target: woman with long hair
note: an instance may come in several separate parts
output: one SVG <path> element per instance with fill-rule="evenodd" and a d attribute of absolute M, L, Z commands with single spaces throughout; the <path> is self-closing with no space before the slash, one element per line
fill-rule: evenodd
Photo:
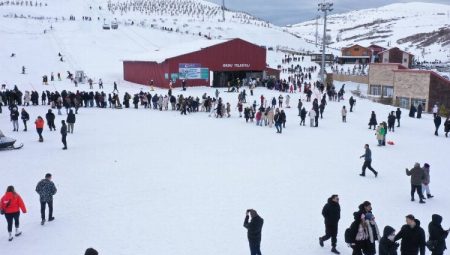
<path fill-rule="evenodd" d="M 24 203 L 20 195 L 16 193 L 13 186 L 8 186 L 6 192 L 0 201 L 0 210 L 4 213 L 7 223 L 7 227 L 9 235 L 9 241 L 13 241 L 12 230 L 12 225 L 14 220 L 15 226 L 15 235 L 16 237 L 21 235 L 21 231 L 19 229 L 19 223 L 20 211 L 26 213 L 27 211 Z"/>

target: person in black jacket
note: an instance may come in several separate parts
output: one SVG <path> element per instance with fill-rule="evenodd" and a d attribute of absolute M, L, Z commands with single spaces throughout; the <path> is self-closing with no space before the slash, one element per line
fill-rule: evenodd
<path fill-rule="evenodd" d="M 369 128 L 370 130 L 373 125 L 373 130 L 377 129 L 376 128 L 377 123 L 378 124 L 376 119 L 376 115 L 374 111 L 372 111 L 370 119 L 368 124 L 369 126 Z"/>
<path fill-rule="evenodd" d="M 49 214 L 48 221 L 52 221 L 54 220 L 53 213 L 53 195 L 55 195 L 57 191 L 55 185 L 52 181 L 52 176 L 49 172 L 45 175 L 45 179 L 42 179 L 37 185 L 35 191 L 39 194 L 40 198 L 41 212 L 41 225 L 44 225 L 46 219 L 45 217 L 45 213 L 46 205 L 48 205 L 49 209 Z"/>
<path fill-rule="evenodd" d="M 417 111 L 416 107 L 412 104 L 411 105 L 409 115 L 409 117 L 415 118 L 415 114 Z"/>
<path fill-rule="evenodd" d="M 68 125 L 68 132 L 73 133 L 74 127 L 74 125 L 76 121 L 76 117 L 74 113 L 73 114 L 73 110 L 70 110 L 66 120 Z"/>
<path fill-rule="evenodd" d="M 388 130 L 394 132 L 395 132 L 395 126 L 396 116 L 394 115 L 394 111 L 393 111 L 389 114 L 388 119 Z"/>
<path fill-rule="evenodd" d="M 261 255 L 260 245 L 261 241 L 261 233 L 264 221 L 258 214 L 255 209 L 249 209 L 246 211 L 246 215 L 243 226 L 248 229 L 248 233 L 247 233 L 250 249 L 251 255 Z M 249 223 L 249 218 L 251 215 L 251 220 Z"/>
<path fill-rule="evenodd" d="M 340 254 L 336 249 L 337 238 L 338 228 L 338 223 L 340 219 L 340 210 L 339 199 L 338 195 L 332 195 L 328 200 L 324 207 L 323 206 L 322 214 L 324 218 L 325 224 L 325 236 L 319 238 L 319 243 L 322 248 L 325 241 L 331 238 L 332 247 L 331 252 L 336 254 Z"/>
<path fill-rule="evenodd" d="M 435 136 L 438 136 L 438 130 L 441 124 L 441 117 L 439 115 L 435 115 L 437 116 L 434 119 L 435 129 L 436 127 L 435 132 Z"/>
<path fill-rule="evenodd" d="M 350 240 L 346 240 L 349 244 L 350 246 L 353 250 L 352 255 L 357 255 L 368 254 L 368 244 L 369 240 L 367 226 L 366 226 L 364 218 L 361 212 L 353 212 L 354 220 L 350 227 L 350 231 L 349 236 Z"/>
<path fill-rule="evenodd" d="M 55 115 L 53 114 L 51 109 L 49 109 L 47 115 L 46 113 L 46 118 L 48 126 L 51 132 L 53 128 L 54 131 L 56 131 L 56 128 L 54 123 L 55 117 Z"/>
<path fill-rule="evenodd" d="M 62 125 L 60 131 L 62 138 L 62 142 L 64 146 L 62 149 L 65 150 L 67 150 L 67 143 L 66 139 L 67 135 L 67 128 L 66 124 L 64 120 L 62 120 L 61 123 Z"/>
<path fill-rule="evenodd" d="M 400 127 L 401 111 L 400 108 L 397 108 L 396 112 L 397 126 L 398 127 Z"/>
<path fill-rule="evenodd" d="M 442 220 L 442 216 L 441 216 L 437 214 L 433 214 L 432 216 L 432 220 L 429 224 L 428 228 L 429 232 L 429 240 L 435 242 L 435 247 L 432 251 L 432 255 L 442 255 L 446 249 L 446 244 L 445 240 L 449 234 L 450 230 L 443 230 L 442 225 L 441 227 Z"/>
<path fill-rule="evenodd" d="M 305 120 L 307 113 L 305 108 L 304 106 L 301 110 L 300 115 L 301 119 L 300 124 L 301 126 L 303 122 L 303 126 L 305 126 Z"/>
<path fill-rule="evenodd" d="M 420 119 L 421 117 L 421 116 L 423 109 L 422 103 L 419 103 L 417 109 L 417 118 Z"/>
<path fill-rule="evenodd" d="M 281 113 L 280 113 L 278 108 L 276 108 L 276 112 L 274 116 L 275 126 L 277 130 L 277 133 L 282 133 L 282 120 Z"/>
<path fill-rule="evenodd" d="M 392 227 L 388 226 L 386 226 L 383 232 L 383 236 L 380 240 L 379 245 L 379 255 L 397 255 L 397 250 L 399 246 L 399 244 L 395 242 L 394 241 L 395 235 L 395 231 Z"/>
<path fill-rule="evenodd" d="M 413 215 L 406 215 L 406 225 L 403 225 L 399 233 L 395 236 L 394 241 L 401 240 L 401 255 L 417 255 L 420 251 L 420 255 L 425 255 L 425 234 L 424 230 L 420 226 L 420 221 L 416 219 Z"/>
<path fill-rule="evenodd" d="M 352 95 L 349 100 L 350 108 L 350 112 L 353 112 L 353 107 L 356 102 L 356 101 L 353 97 Z"/>
<path fill-rule="evenodd" d="M 286 119 L 286 115 L 284 111 L 285 110 L 281 110 L 280 112 L 281 120 L 283 128 L 285 128 Z"/>
<path fill-rule="evenodd" d="M 23 120 L 24 126 L 25 127 L 23 131 L 25 131 L 26 133 L 27 129 L 27 121 L 29 121 L 29 117 L 30 119 L 29 115 L 24 108 L 22 108 L 21 113 L 21 119 Z"/>
<path fill-rule="evenodd" d="M 13 123 L 13 131 L 16 131 L 17 132 L 19 128 L 18 120 L 19 116 L 19 113 L 16 107 L 13 107 L 11 110 L 10 114 L 10 118 Z"/>

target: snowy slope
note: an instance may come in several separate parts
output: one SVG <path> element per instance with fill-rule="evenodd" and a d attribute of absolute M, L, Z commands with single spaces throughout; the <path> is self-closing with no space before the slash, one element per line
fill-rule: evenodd
<path fill-rule="evenodd" d="M 377 8 L 351 11 L 343 14 L 334 14 L 329 16 L 327 27 L 328 33 L 331 37 L 332 43 L 330 47 L 337 49 L 351 45 L 356 44 L 367 46 L 373 43 L 385 47 L 397 47 L 412 52 L 420 61 L 427 60 L 429 61 L 440 60 L 445 62 L 450 61 L 450 43 L 449 32 L 441 33 L 440 38 L 446 38 L 446 42 L 436 42 L 426 46 L 420 46 L 424 39 L 415 42 L 409 41 L 402 42 L 398 40 L 421 33 L 437 32 L 442 28 L 450 29 L 450 5 L 415 2 L 409 3 L 400 3 L 392 4 Z M 309 40 L 315 41 L 315 20 L 294 25 L 288 30 Z M 323 32 L 323 19 L 319 19 L 319 36 L 321 39 Z"/>
<path fill-rule="evenodd" d="M 14 185 L 26 203 L 29 213 L 21 216 L 22 236 L 7 243 L 6 222 L 0 219 L 0 249 L 3 255 L 45 254 L 52 255 L 81 255 L 87 247 L 93 246 L 103 254 L 218 254 L 248 254 L 246 232 L 242 225 L 246 208 L 255 208 L 265 220 L 263 231 L 262 250 L 264 254 L 329 254 L 330 247 L 320 248 L 317 239 L 323 232 L 322 206 L 331 194 L 340 194 L 342 209 L 338 247 L 343 255 L 352 253 L 343 242 L 343 232 L 353 218 L 352 213 L 363 200 L 371 200 L 380 229 L 389 224 L 398 230 L 404 222 L 404 215 L 414 213 L 426 226 L 434 212 L 443 215 L 445 228 L 449 225 L 450 195 L 447 151 L 449 139 L 433 136 L 432 116 L 426 115 L 420 120 L 407 118 L 407 112 L 403 110 L 402 127 L 387 137 L 397 145 L 380 148 L 376 146 L 374 131 L 366 129 L 370 111 L 376 111 L 379 121 L 384 120 L 392 107 L 358 99 L 355 112 L 349 115 L 347 124 L 341 123 L 340 110 L 346 102 L 329 102 L 319 128 L 300 127 L 295 106 L 302 94 L 291 94 L 291 109 L 287 109 L 287 128 L 278 136 L 273 129 L 247 124 L 236 112 L 237 94 L 221 92 L 220 96 L 232 105 L 232 117 L 224 119 L 209 118 L 207 113 L 197 113 L 184 117 L 173 111 L 163 112 L 145 109 L 80 109 L 73 134 L 68 136 L 69 151 L 62 151 L 59 133 L 44 130 L 45 143 L 39 143 L 31 122 L 28 132 L 13 132 L 6 107 L 0 115 L 0 129 L 8 136 L 16 138 L 26 145 L 19 151 L 0 152 L 1 168 L 0 188 L 5 189 L 7 185 Z M 41 84 L 41 75 L 83 69 L 93 79 L 104 78 L 106 94 L 112 91 L 112 81 L 118 81 L 121 99 L 124 92 L 135 93 L 149 88 L 122 81 L 122 59 L 176 46 L 184 42 L 207 41 L 198 35 L 173 33 L 140 25 L 123 25 L 116 31 L 102 31 L 103 20 L 89 22 L 80 20 L 80 16 L 89 16 L 90 2 L 84 3 L 47 1 L 49 7 L 40 9 L 0 6 L 1 15 L 20 12 L 49 17 L 76 15 L 77 21 L 18 19 L 0 17 L 0 82 L 12 88 L 15 83 L 22 90 L 88 90 L 86 83 L 76 88 L 66 80 L 52 82 L 47 87 Z M 267 45 L 285 45 L 295 48 L 303 46 L 300 40 L 275 29 L 230 22 L 225 25 L 223 38 L 241 35 L 255 43 Z M 404 172 L 404 167 L 411 167 L 415 161 L 431 164 L 432 178 L 431 190 L 436 197 L 422 205 L 409 201 L 409 181 Z M 53 173 L 58 192 L 55 198 L 55 222 L 40 226 L 39 203 L 34 187 L 47 171 Z M 380 172 L 379 178 L 359 176 L 364 143 L 369 143 L 372 148 L 374 168 Z M 257 89 L 254 97 L 249 97 L 248 102 L 259 101 L 259 96 L 278 97 L 278 92 Z M 48 106 L 26 107 L 32 120 L 48 111 Z M 209 88 L 189 88 L 183 95 L 199 96 L 206 92 L 211 96 L 215 91 Z M 280 63 L 280 55 L 269 51 L 272 64 Z M 57 129 L 66 115 L 56 118 Z M 20 74 L 22 65 L 27 67 L 27 75 Z M 59 62 L 58 51 L 64 55 L 65 62 Z M 150 93 L 166 94 L 167 90 L 158 90 Z M 300 66 L 314 65 L 307 59 Z M 198 20 L 188 24 L 203 24 Z M 17 57 L 9 57 L 13 51 Z M 312 106 L 306 102 L 306 110 Z M 175 95 L 183 93 L 177 89 Z"/>

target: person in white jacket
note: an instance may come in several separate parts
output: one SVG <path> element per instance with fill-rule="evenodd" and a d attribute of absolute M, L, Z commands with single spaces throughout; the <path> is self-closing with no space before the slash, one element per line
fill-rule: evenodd
<path fill-rule="evenodd" d="M 310 127 L 314 127 L 315 123 L 315 121 L 316 113 L 314 109 L 311 109 L 308 114 L 308 115 L 310 118 Z"/>
<path fill-rule="evenodd" d="M 342 121 L 345 122 L 346 122 L 346 119 L 347 111 L 345 106 L 344 105 L 341 111 L 342 117 Z"/>
<path fill-rule="evenodd" d="M 438 111 L 438 107 L 436 103 L 433 107 L 432 112 L 434 116 L 434 118 L 436 118 Z"/>

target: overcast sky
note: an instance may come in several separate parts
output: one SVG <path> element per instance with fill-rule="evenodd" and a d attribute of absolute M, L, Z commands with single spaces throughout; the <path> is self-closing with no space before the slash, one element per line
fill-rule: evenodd
<path fill-rule="evenodd" d="M 263 19 L 271 22 L 277 25 L 282 25 L 293 24 L 309 20 L 313 18 L 317 15 L 317 4 L 320 0 L 225 0 L 225 6 L 230 9 L 244 11 Z M 363 1 L 353 0 L 333 0 L 334 5 L 334 9 L 332 13 L 340 13 L 355 10 L 378 7 L 393 3 L 404 2 L 427 2 L 449 4 L 450 0 L 418 0 L 414 1 L 410 0 L 367 0 Z M 211 2 L 221 4 L 223 0 L 208 0 Z"/>

